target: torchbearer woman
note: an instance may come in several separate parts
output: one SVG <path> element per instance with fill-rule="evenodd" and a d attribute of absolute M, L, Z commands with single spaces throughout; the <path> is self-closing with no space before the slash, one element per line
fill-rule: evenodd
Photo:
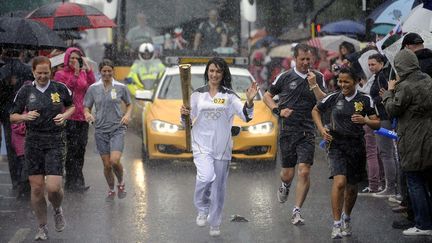
<path fill-rule="evenodd" d="M 341 90 L 327 96 L 320 102 L 316 105 L 312 111 L 312 116 L 315 123 L 322 136 L 328 143 L 328 152 L 330 175 L 333 180 L 331 198 L 332 210 L 334 221 L 331 238 L 336 239 L 351 235 L 350 215 L 356 201 L 357 194 L 358 190 L 357 183 L 361 181 L 365 173 L 366 159 L 363 124 L 373 129 L 378 129 L 380 125 L 376 115 L 374 105 L 371 97 L 362 94 L 356 90 L 356 86 L 358 79 L 353 71 L 349 69 L 344 68 L 339 71 L 338 82 Z M 323 126 L 321 119 L 321 114 L 331 110 L 330 125 L 328 128 Z"/>
<path fill-rule="evenodd" d="M 234 115 L 238 116 L 243 120 L 247 122 L 251 120 L 253 116 L 253 100 L 258 91 L 257 83 L 252 83 L 246 92 L 247 101 L 243 104 L 238 95 L 232 90 L 231 81 L 231 75 L 227 63 L 222 58 L 214 57 L 207 64 L 204 76 L 206 85 L 199 88 L 194 91 L 191 96 L 191 108 L 182 106 L 180 111 L 182 115 L 182 121 L 185 115 L 190 115 L 193 125 L 191 136 L 193 157 L 197 172 L 194 199 L 194 203 L 197 209 L 198 213 L 196 220 L 197 225 L 203 227 L 207 222 L 210 226 L 210 236 L 219 236 L 226 185 L 233 145 L 231 131 Z"/>

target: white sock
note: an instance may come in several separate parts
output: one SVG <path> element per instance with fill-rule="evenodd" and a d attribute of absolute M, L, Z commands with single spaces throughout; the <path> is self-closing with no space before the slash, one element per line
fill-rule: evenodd
<path fill-rule="evenodd" d="M 282 181 L 282 183 L 281 183 L 283 187 L 286 187 L 284 188 L 289 189 L 291 185 L 291 183 L 287 183 Z"/>
<path fill-rule="evenodd" d="M 351 217 L 350 219 L 350 216 L 346 215 L 343 211 L 342 215 L 341 219 L 342 217 L 342 220 L 346 221 L 350 221 Z"/>
<path fill-rule="evenodd" d="M 340 220 L 338 221 L 334 221 L 334 224 L 333 225 L 338 227 L 342 225 L 342 221 Z"/>
<path fill-rule="evenodd" d="M 300 207 L 295 206 L 292 211 L 293 215 L 295 212 L 300 212 Z"/>

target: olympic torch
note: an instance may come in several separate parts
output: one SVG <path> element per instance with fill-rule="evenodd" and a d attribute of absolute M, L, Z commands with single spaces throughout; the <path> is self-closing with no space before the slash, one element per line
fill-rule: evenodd
<path fill-rule="evenodd" d="M 183 104 L 186 107 L 190 107 L 191 84 L 191 65 L 189 64 L 181 64 L 179 66 L 182 90 Z M 185 123 L 186 145 L 186 150 L 190 152 L 191 150 L 191 122 L 190 115 L 189 115 L 185 117 Z"/>

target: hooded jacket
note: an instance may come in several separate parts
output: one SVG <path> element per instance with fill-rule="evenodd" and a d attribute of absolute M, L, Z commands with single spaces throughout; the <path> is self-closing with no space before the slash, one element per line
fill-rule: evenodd
<path fill-rule="evenodd" d="M 432 167 L 432 79 L 425 73 L 421 72 L 418 60 L 416 56 L 412 51 L 404 49 L 397 54 L 395 58 L 395 68 L 400 78 L 393 91 L 386 91 L 383 97 L 384 106 L 389 116 L 394 117 L 398 119 L 397 131 L 399 139 L 398 144 L 399 153 L 401 158 L 401 166 L 403 171 L 422 171 Z"/>
<path fill-rule="evenodd" d="M 73 66 L 69 62 L 70 56 L 72 52 L 78 52 L 82 58 L 84 55 L 78 48 L 72 47 L 67 49 L 64 58 L 64 69 L 56 72 L 53 80 L 63 83 L 72 91 L 73 99 L 73 103 L 75 107 L 75 111 L 74 112 L 69 119 L 79 121 L 85 121 L 84 112 L 84 97 L 86 92 L 88 88 L 91 84 L 95 83 L 95 78 L 94 74 L 92 70 L 85 71 L 81 70 L 78 76 L 75 76 L 75 71 Z"/>

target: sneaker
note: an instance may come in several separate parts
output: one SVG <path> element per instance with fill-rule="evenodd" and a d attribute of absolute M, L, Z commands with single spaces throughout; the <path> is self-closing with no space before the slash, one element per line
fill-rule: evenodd
<path fill-rule="evenodd" d="M 381 191 L 379 190 L 372 190 L 368 187 L 365 187 L 362 191 L 357 194 L 360 196 L 371 196 L 375 193 L 377 193 Z"/>
<path fill-rule="evenodd" d="M 289 193 L 289 188 L 284 187 L 286 186 L 281 185 L 278 190 L 277 195 L 278 201 L 281 203 L 285 203 L 287 200 Z"/>
<path fill-rule="evenodd" d="M 401 195 L 399 194 L 395 194 L 397 195 L 391 195 L 388 199 L 389 201 L 394 203 L 401 204 L 401 203 L 403 199 Z"/>
<path fill-rule="evenodd" d="M 351 236 L 352 234 L 352 229 L 350 220 L 343 220 L 341 231 L 343 236 Z"/>
<path fill-rule="evenodd" d="M 343 237 L 342 230 L 342 225 L 333 225 L 331 236 L 332 239 L 341 239 Z"/>
<path fill-rule="evenodd" d="M 410 236 L 432 236 L 432 230 L 422 230 L 415 227 L 413 227 L 403 231 L 403 235 Z"/>
<path fill-rule="evenodd" d="M 389 198 L 391 196 L 395 196 L 395 194 L 390 192 L 390 191 L 386 189 L 380 192 L 374 193 L 373 192 L 372 196 L 378 198 Z"/>
<path fill-rule="evenodd" d="M 64 230 L 66 222 L 65 221 L 63 213 L 62 208 L 58 208 L 60 209 L 56 212 L 54 214 L 55 230 L 58 232 L 60 232 Z"/>
<path fill-rule="evenodd" d="M 118 187 L 118 198 L 121 199 L 125 198 L 127 194 L 125 187 L 125 184 L 120 185 L 116 186 Z"/>
<path fill-rule="evenodd" d="M 197 218 L 196 219 L 196 224 L 200 227 L 204 227 L 206 225 L 207 221 L 207 215 L 205 214 L 198 214 Z"/>
<path fill-rule="evenodd" d="M 392 210 L 394 213 L 403 213 L 407 212 L 407 207 L 399 205 L 400 206 L 393 207 Z"/>
<path fill-rule="evenodd" d="M 116 193 L 115 192 L 115 191 L 110 190 L 109 189 L 108 194 L 105 200 L 107 201 L 105 202 L 113 202 L 115 198 Z"/>
<path fill-rule="evenodd" d="M 407 219 L 403 219 L 401 220 L 397 220 L 393 221 L 392 226 L 393 228 L 398 229 L 407 229 L 411 227 L 414 227 L 415 225 L 416 224 L 412 221 Z"/>
<path fill-rule="evenodd" d="M 295 211 L 292 216 L 292 217 L 291 221 L 293 225 L 304 225 L 304 220 L 300 213 L 300 211 Z"/>
<path fill-rule="evenodd" d="M 38 231 L 36 235 L 35 236 L 34 240 L 36 241 L 43 240 L 47 240 L 48 238 L 48 229 L 46 225 L 45 225 L 38 227 Z"/>
<path fill-rule="evenodd" d="M 221 233 L 220 228 L 219 226 L 210 226 L 210 228 L 209 235 L 213 237 L 221 236 L 220 235 Z"/>

